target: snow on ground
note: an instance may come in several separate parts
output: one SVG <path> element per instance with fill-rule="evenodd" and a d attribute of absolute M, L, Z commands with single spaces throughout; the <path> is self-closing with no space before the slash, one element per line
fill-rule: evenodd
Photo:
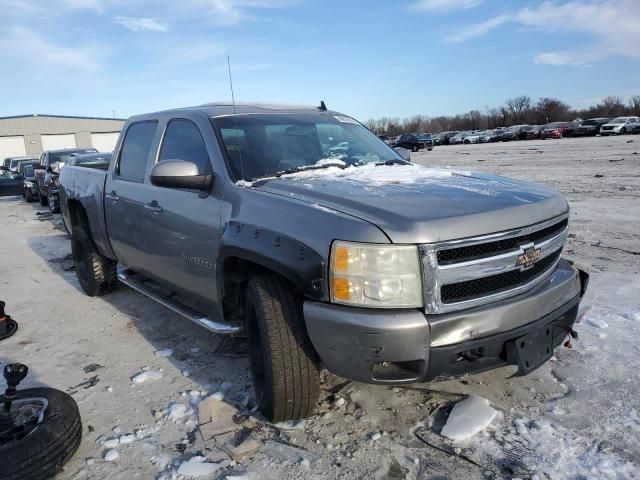
<path fill-rule="evenodd" d="M 82 445 L 59 478 L 66 479 L 186 478 L 178 470 L 219 467 L 202 478 L 283 479 L 405 479 L 454 478 L 624 479 L 640 477 L 640 342 L 640 267 L 639 208 L 632 208 L 640 199 L 639 136 L 448 147 L 413 155 L 415 161 L 505 174 L 554 186 L 564 191 L 573 207 L 567 256 L 590 267 L 593 275 L 572 349 L 558 348 L 552 361 L 526 377 L 510 378 L 515 369 L 505 368 L 458 380 L 396 388 L 359 384 L 324 374 L 318 414 L 304 421 L 271 426 L 255 412 L 247 359 L 219 355 L 217 348 L 222 340 L 125 287 L 99 299 L 83 296 L 73 271 L 68 271 L 69 241 L 57 216 L 35 214 L 47 210 L 14 198 L 0 198 L 0 297 L 21 327 L 15 336 L 0 343 L 0 363 L 25 362 L 31 369 L 23 387 L 47 385 L 69 392 L 79 404 L 84 426 Z M 499 414 L 482 430 L 464 440 L 454 441 L 440 434 L 453 410 L 470 395 L 485 398 Z M 238 431 L 206 442 L 196 428 L 199 401 L 211 395 L 237 409 Z M 248 434 L 262 445 L 257 453 L 236 460 L 229 455 L 229 446 L 242 441 Z M 161 378 L 134 384 L 136 375 L 162 371 Z"/>
<path fill-rule="evenodd" d="M 499 413 L 489 405 L 489 401 L 484 398 L 472 395 L 456 404 L 453 408 L 440 434 L 455 441 L 465 440 L 488 427 Z"/>

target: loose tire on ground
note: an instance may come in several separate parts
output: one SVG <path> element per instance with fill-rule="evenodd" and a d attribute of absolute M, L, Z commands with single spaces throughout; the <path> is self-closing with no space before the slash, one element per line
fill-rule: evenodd
<path fill-rule="evenodd" d="M 98 296 L 114 289 L 117 285 L 117 272 L 116 270 L 117 262 L 100 254 L 98 251 L 87 226 L 83 225 L 77 225 L 72 230 L 71 239 L 72 255 L 74 262 L 76 274 L 81 286 L 87 295 L 92 296 Z"/>
<path fill-rule="evenodd" d="M 278 275 L 270 274 L 252 278 L 248 283 L 245 300 L 245 313 L 251 371 L 258 404 L 264 416 L 272 422 L 304 418 L 314 414 L 319 394 L 319 374 L 318 359 L 306 331 L 303 316 L 301 297 L 290 283 Z"/>
<path fill-rule="evenodd" d="M 61 472 L 65 463 L 72 457 L 80 444 L 82 435 L 82 426 L 79 410 L 74 400 L 66 393 L 50 388 L 34 388 L 17 391 L 16 399 L 38 397 L 47 399 L 48 403 L 42 423 L 26 437 L 16 442 L 0 447 L 0 480 L 42 480 L 50 478 Z M 0 396 L 0 405 L 3 401 L 5 396 Z"/>

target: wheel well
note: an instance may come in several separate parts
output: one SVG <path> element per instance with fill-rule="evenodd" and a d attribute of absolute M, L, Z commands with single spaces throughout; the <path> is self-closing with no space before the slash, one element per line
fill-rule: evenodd
<path fill-rule="evenodd" d="M 88 217 L 84 208 L 80 202 L 76 200 L 70 200 L 67 205 L 67 209 L 69 213 L 70 223 L 70 228 L 72 229 L 78 225 L 84 225 L 88 226 L 89 222 Z"/>
<path fill-rule="evenodd" d="M 232 320 L 240 322 L 244 321 L 244 297 L 248 281 L 253 277 L 259 275 L 271 274 L 282 275 L 265 266 L 252 261 L 237 257 L 229 257 L 225 259 L 223 266 L 223 282 L 222 303 L 223 313 L 225 320 Z"/>

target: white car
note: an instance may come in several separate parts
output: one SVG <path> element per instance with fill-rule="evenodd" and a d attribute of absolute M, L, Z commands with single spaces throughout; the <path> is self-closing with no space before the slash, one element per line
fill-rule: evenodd
<path fill-rule="evenodd" d="M 600 135 L 603 136 L 615 134 L 616 135 L 620 135 L 625 134 L 630 131 L 636 129 L 640 123 L 640 118 L 633 116 L 625 116 L 623 117 L 617 117 L 602 126 L 600 130 Z"/>

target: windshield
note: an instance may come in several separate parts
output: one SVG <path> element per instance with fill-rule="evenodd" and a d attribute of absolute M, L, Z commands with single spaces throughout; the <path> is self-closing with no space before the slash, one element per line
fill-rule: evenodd
<path fill-rule="evenodd" d="M 50 152 L 49 157 L 49 164 L 52 165 L 56 162 L 60 162 L 65 163 L 69 157 L 81 154 L 95 153 L 97 151 L 94 149 L 83 149 L 81 150 L 72 150 L 61 152 Z"/>
<path fill-rule="evenodd" d="M 622 124 L 626 122 L 627 118 L 628 117 L 618 117 L 609 122 L 609 123 L 616 124 Z"/>
<path fill-rule="evenodd" d="M 34 171 L 34 166 L 32 165 L 26 165 L 23 169 L 23 176 L 26 177 L 33 177 L 35 176 Z"/>
<path fill-rule="evenodd" d="M 357 166 L 372 163 L 391 161 L 404 163 L 401 157 L 391 148 L 363 126 L 349 117 L 337 115 L 315 114 L 251 114 L 212 118 L 212 122 L 223 144 L 231 176 L 236 180 L 254 181 L 259 178 L 273 176 L 284 171 L 329 165 Z"/>

